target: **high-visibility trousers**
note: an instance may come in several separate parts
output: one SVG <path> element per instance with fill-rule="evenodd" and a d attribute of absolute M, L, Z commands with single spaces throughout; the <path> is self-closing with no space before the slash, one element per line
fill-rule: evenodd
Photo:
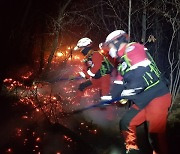
<path fill-rule="evenodd" d="M 153 99 L 145 108 L 141 109 L 140 109 L 134 104 L 125 114 L 120 121 L 120 129 L 124 137 L 125 141 L 126 148 L 127 150 L 132 149 L 138 149 L 136 131 L 137 126 L 141 125 L 142 123 L 147 122 L 149 138 L 152 142 L 151 141 L 152 148 L 159 154 L 167 154 L 167 148 L 166 136 L 165 136 L 167 120 L 168 112 L 171 102 L 171 96 L 169 93 L 162 96 Z M 154 141 L 156 137 L 156 142 L 153 142 Z"/>

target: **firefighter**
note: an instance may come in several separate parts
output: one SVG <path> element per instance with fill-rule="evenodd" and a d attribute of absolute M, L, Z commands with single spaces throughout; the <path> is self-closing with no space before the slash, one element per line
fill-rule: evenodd
<path fill-rule="evenodd" d="M 81 53 L 84 55 L 84 59 L 83 61 L 85 65 L 85 69 L 83 71 L 79 72 L 80 76 L 88 80 L 80 84 L 78 88 L 78 92 L 75 99 L 79 102 L 85 90 L 91 88 L 95 87 L 100 89 L 101 93 L 101 100 L 106 99 L 103 97 L 110 97 L 106 95 L 108 95 L 110 90 L 110 81 L 111 83 L 110 77 L 111 71 L 112 73 L 113 66 L 107 58 L 107 57 L 103 55 L 100 51 L 96 51 L 92 49 L 92 40 L 86 37 L 79 40 L 74 50 L 76 50 L 80 49 Z"/>
<path fill-rule="evenodd" d="M 152 146 L 154 154 L 156 153 L 161 154 L 167 154 L 167 145 L 166 141 L 165 134 L 168 112 L 171 102 L 171 96 L 168 88 L 162 79 L 161 74 L 152 58 L 148 53 L 143 45 L 135 42 L 128 43 L 128 36 L 126 32 L 122 30 L 115 30 L 109 34 L 106 38 L 105 42 L 102 44 L 102 48 L 109 48 L 109 55 L 117 60 L 119 64 L 118 67 L 118 74 L 117 78 L 114 83 L 111 93 L 111 99 L 118 97 L 122 97 L 128 99 L 134 103 L 125 114 L 120 121 L 119 125 L 120 129 L 125 141 L 126 151 L 127 154 L 139 154 L 140 152 L 139 148 L 137 144 L 136 128 L 143 123 L 146 122 L 148 126 L 148 130 L 149 140 Z"/>

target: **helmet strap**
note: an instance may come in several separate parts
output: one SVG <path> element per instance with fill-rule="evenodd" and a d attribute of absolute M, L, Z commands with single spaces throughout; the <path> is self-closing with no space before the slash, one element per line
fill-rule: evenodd
<path fill-rule="evenodd" d="M 118 42 L 117 43 L 113 43 L 113 44 L 117 50 L 118 52 L 119 47 L 122 42 L 118 40 Z"/>
<path fill-rule="evenodd" d="M 81 51 L 84 56 L 86 56 L 91 49 L 91 47 L 83 47 L 85 48 Z"/>
<path fill-rule="evenodd" d="M 116 40 L 116 43 L 113 42 L 113 44 L 117 50 L 118 52 L 119 47 L 121 44 L 122 43 L 127 43 L 128 42 L 127 39 L 123 36 L 122 36 Z"/>

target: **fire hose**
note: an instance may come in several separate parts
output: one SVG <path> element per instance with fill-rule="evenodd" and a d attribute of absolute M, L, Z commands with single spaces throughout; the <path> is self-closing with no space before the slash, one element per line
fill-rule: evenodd
<path fill-rule="evenodd" d="M 69 112 L 62 112 L 59 114 L 63 117 L 66 117 L 81 113 L 87 110 L 88 110 L 100 107 L 107 106 L 113 104 L 113 103 L 121 100 L 125 98 L 121 97 L 117 97 L 115 98 L 114 98 L 110 100 L 104 101 L 100 101 L 99 103 L 95 104 L 82 108 Z"/>
<path fill-rule="evenodd" d="M 62 78 L 57 78 L 53 80 L 47 80 L 49 81 L 45 80 L 46 81 L 42 80 L 38 80 L 33 82 L 33 84 L 42 83 L 48 83 L 49 84 L 58 82 L 63 81 L 73 81 L 77 80 L 75 81 L 79 80 L 84 79 L 83 77 L 79 76 L 72 76 L 68 77 Z"/>
<path fill-rule="evenodd" d="M 65 81 L 78 80 L 83 79 L 83 77 L 79 76 L 74 77 L 76 76 L 69 76 L 71 77 L 63 78 L 58 78 L 53 81 L 50 82 L 52 82 Z"/>

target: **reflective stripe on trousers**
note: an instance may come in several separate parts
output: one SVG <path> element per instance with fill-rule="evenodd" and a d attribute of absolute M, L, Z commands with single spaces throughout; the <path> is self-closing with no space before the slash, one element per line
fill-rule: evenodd
<path fill-rule="evenodd" d="M 156 134 L 158 142 L 158 147 L 160 152 L 158 153 L 166 154 L 167 152 L 165 139 L 165 135 L 166 125 L 167 121 L 168 109 L 170 106 L 171 101 L 171 97 L 170 93 L 165 95 L 161 96 L 154 99 L 143 109 L 141 110 L 135 105 L 132 106 L 122 118 L 120 122 L 120 130 L 121 130 L 125 140 L 126 148 L 127 149 L 138 149 L 137 143 L 136 128 L 138 126 L 144 122 L 146 121 L 148 124 L 148 130 L 149 134 Z M 155 147 L 152 144 L 153 148 Z"/>

